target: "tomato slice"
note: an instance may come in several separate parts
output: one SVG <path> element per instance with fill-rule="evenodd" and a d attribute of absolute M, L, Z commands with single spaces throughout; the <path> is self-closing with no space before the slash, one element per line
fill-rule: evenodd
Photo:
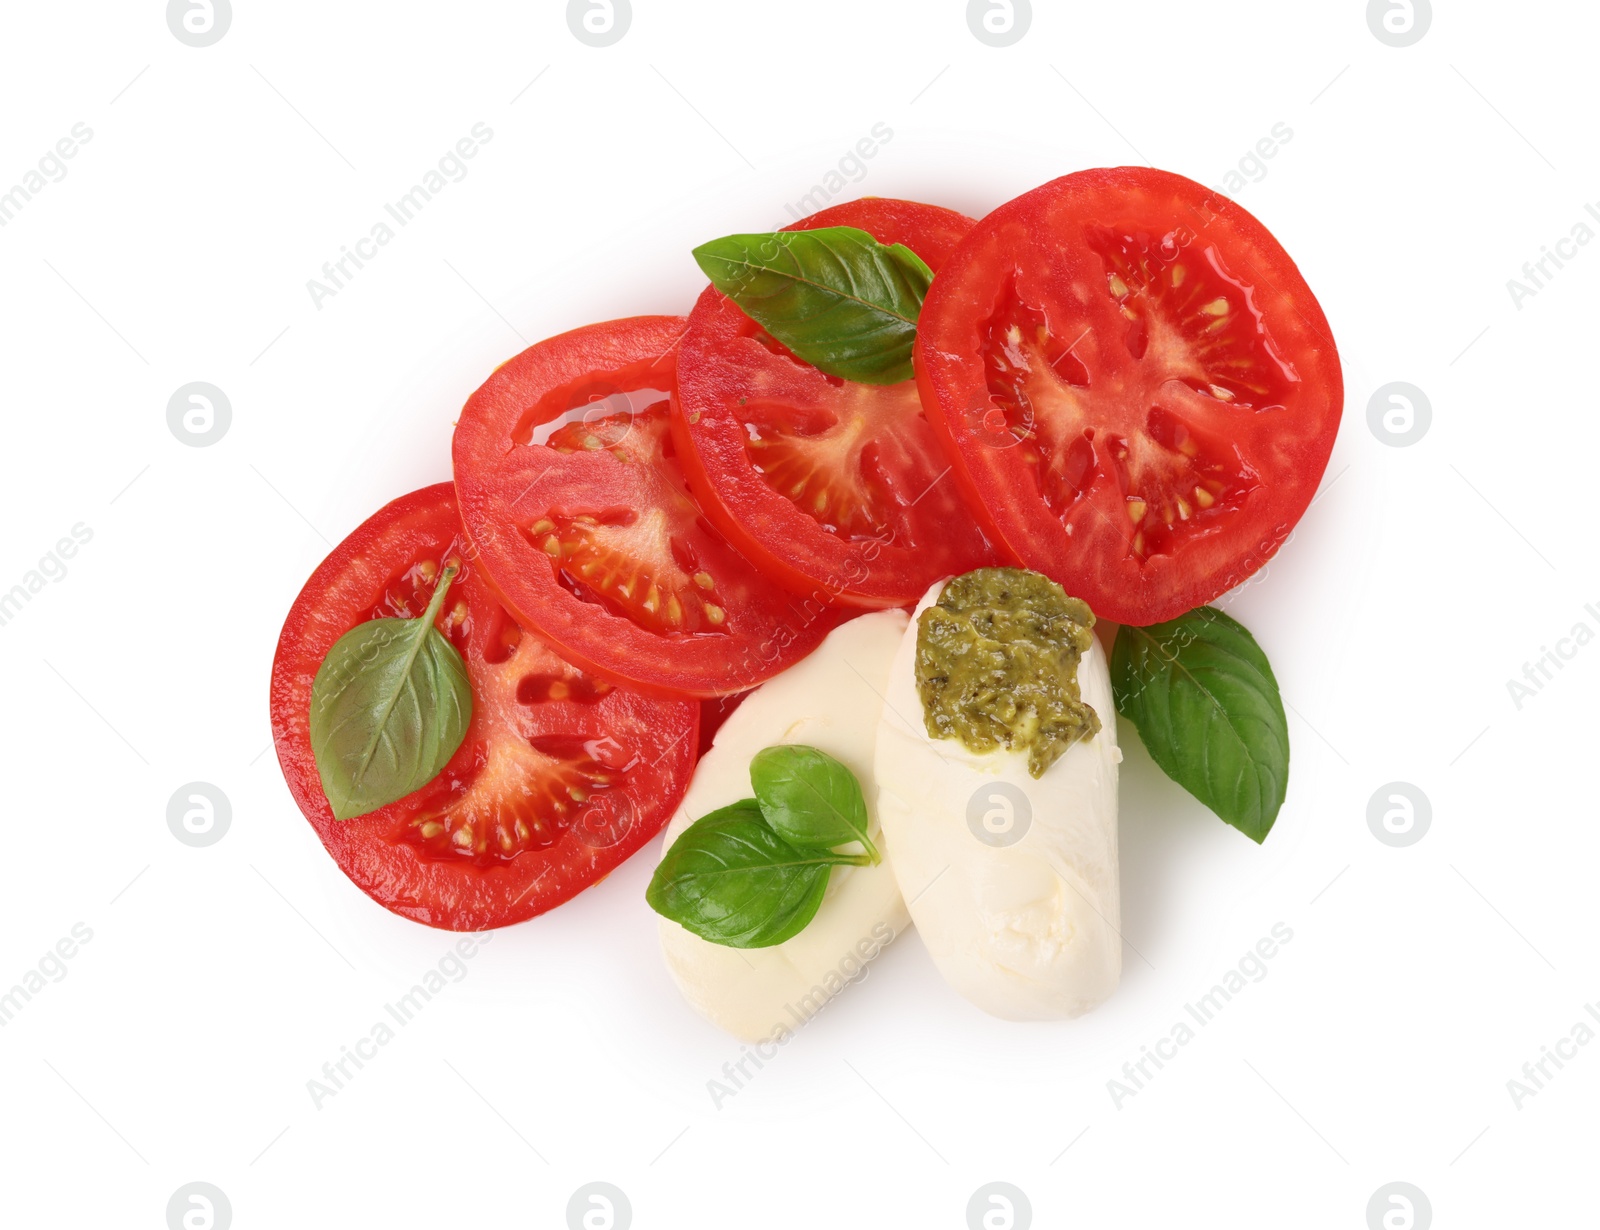
<path fill-rule="evenodd" d="M 720 728 L 750 693 L 749 691 L 711 698 L 701 700 L 698 753 L 697 760 L 709 750 Z"/>
<path fill-rule="evenodd" d="M 1160 622 L 1209 601 L 1249 576 L 1277 551 L 1313 498 L 1337 432 L 1344 393 L 1338 354 L 1322 310 L 1292 260 L 1259 222 L 1237 205 L 1182 177 L 1143 167 L 1070 174 L 1011 201 L 981 221 L 938 273 L 921 313 L 916 358 L 919 388 L 931 421 L 952 451 L 963 487 L 999 543 L 1017 562 L 1053 577 L 1105 619 L 1136 624 Z"/>
<path fill-rule="evenodd" d="M 295 800 L 340 868 L 362 891 L 397 914 L 446 930 L 477 931 L 520 922 L 563 902 L 611 871 L 664 827 L 687 786 L 696 759 L 698 704 L 647 697 L 573 668 L 508 614 L 474 562 L 461 528 L 453 487 L 447 483 L 422 489 L 388 504 L 341 543 L 310 577 L 289 614 L 276 651 L 271 688 L 272 725 L 279 761 Z M 336 821 L 321 786 L 308 734 L 312 683 L 319 667 L 338 637 L 369 618 L 422 615 L 442 566 L 453 559 L 462 563 L 437 624 L 462 654 L 473 692 L 473 718 L 459 751 L 434 781 L 393 804 L 354 820 Z"/>
<path fill-rule="evenodd" d="M 684 469 L 709 518 L 751 559 L 795 589 L 820 589 L 844 604 L 863 607 L 900 606 L 917 600 L 934 580 L 994 561 L 993 553 L 966 507 L 941 447 L 924 416 L 914 380 L 887 386 L 855 383 L 826 375 L 786 350 L 714 287 L 706 288 L 691 315 L 682 346 L 672 423 Z M 870 198 L 823 210 L 785 229 L 854 226 L 887 243 L 903 243 L 936 270 L 974 223 L 956 212 L 915 202 Z"/>
<path fill-rule="evenodd" d="M 454 435 L 455 474 L 464 523 L 487 573 L 518 620 L 590 672 L 663 695 L 712 696 L 746 690 L 810 652 L 842 617 L 825 593 L 794 594 L 767 580 L 703 517 L 678 468 L 667 412 L 683 318 L 641 317 L 593 325 L 538 343 L 500 367 L 466 403 Z"/>

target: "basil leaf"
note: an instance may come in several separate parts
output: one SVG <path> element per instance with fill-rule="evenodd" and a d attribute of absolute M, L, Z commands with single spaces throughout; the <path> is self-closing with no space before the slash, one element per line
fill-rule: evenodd
<path fill-rule="evenodd" d="M 693 249 L 695 260 L 714 285 L 793 354 L 830 375 L 868 384 L 894 384 L 911 378 L 917 316 L 933 276 L 921 258 L 902 244 L 884 245 L 862 229 L 843 227 L 726 236 Z"/>
<path fill-rule="evenodd" d="M 410 794 L 437 776 L 461 745 L 472 715 L 472 691 L 460 654 L 434 624 L 457 569 L 447 567 L 421 619 L 381 618 L 358 625 L 338 639 L 319 668 L 312 686 L 309 736 L 322 783 L 337 820 L 364 815 Z"/>
<path fill-rule="evenodd" d="M 859 841 L 875 865 L 881 859 L 868 834 L 869 821 L 862 789 L 854 773 L 840 761 L 813 747 L 802 745 L 779 745 L 762 750 L 751 761 L 750 774 L 753 792 L 765 820 L 780 837 L 796 845 L 830 848 Z"/>
<path fill-rule="evenodd" d="M 1217 609 L 1203 606 L 1169 622 L 1146 627 L 1121 626 L 1114 645 L 1111 672 L 1116 708 L 1136 726 L 1147 749 L 1162 770 L 1219 816 L 1257 842 L 1265 841 L 1286 795 L 1290 753 L 1286 719 L 1277 683 L 1265 655 L 1246 628 Z"/>
<path fill-rule="evenodd" d="M 694 822 L 678 837 L 657 867 L 645 896 L 652 909 L 710 942 L 737 948 L 770 947 L 794 937 L 813 919 L 822 902 L 833 865 L 866 863 L 866 856 L 839 855 L 823 849 L 797 848 L 779 837 L 767 823 L 756 801 L 750 798 L 715 811 Z"/>

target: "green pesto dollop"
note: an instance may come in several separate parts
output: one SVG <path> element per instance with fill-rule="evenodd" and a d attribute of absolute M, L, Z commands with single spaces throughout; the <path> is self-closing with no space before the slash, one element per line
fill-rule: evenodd
<path fill-rule="evenodd" d="M 1002 748 L 1027 752 L 1029 773 L 1036 779 L 1073 743 L 1095 737 L 1101 722 L 1092 707 L 1082 701 L 1077 677 L 1080 658 L 1090 647 L 1095 619 L 1089 607 L 1043 575 L 1018 568 L 984 568 L 950 580 L 938 600 L 919 617 L 915 669 L 927 733 L 934 738 L 955 738 L 975 754 Z"/>

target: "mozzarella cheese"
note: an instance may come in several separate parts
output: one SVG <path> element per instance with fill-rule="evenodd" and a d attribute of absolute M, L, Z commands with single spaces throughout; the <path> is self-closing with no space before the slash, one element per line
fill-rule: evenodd
<path fill-rule="evenodd" d="M 809 744 L 840 760 L 855 773 L 864 790 L 874 840 L 884 859 L 878 866 L 833 868 L 824 900 L 814 920 L 794 938 L 769 948 L 739 949 L 710 943 L 662 917 L 659 936 L 668 967 L 683 996 L 706 1018 L 744 1041 L 779 1040 L 801 1027 L 835 995 L 863 974 L 867 964 L 909 923 L 888 852 L 880 838 L 872 773 L 882 697 L 908 621 L 903 611 L 880 611 L 858 617 L 834 630 L 811 655 L 752 692 L 728 718 L 698 766 L 683 801 L 667 829 L 663 851 L 699 816 L 752 796 L 748 766 L 757 752 L 778 744 Z"/>
<path fill-rule="evenodd" d="M 1026 754 L 1004 749 L 977 755 L 955 739 L 932 739 L 927 732 L 914 672 L 918 616 L 939 597 L 942 581 L 924 597 L 903 636 L 891 673 L 877 739 L 875 774 L 879 790 L 878 811 L 912 918 L 944 980 L 977 1006 L 998 1017 L 1017 1020 L 1070 1018 L 1092 1009 L 1116 989 L 1121 967 L 1117 833 L 1117 778 L 1120 759 L 1107 660 L 1097 639 L 1079 663 L 1080 694 L 1102 720 L 1096 738 L 1070 746 L 1037 780 L 1028 775 Z"/>

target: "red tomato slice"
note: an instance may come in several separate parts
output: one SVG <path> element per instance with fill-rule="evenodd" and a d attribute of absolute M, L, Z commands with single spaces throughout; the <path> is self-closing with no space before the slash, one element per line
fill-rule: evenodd
<path fill-rule="evenodd" d="M 393 501 L 357 529 L 314 572 L 295 602 L 281 635 L 273 667 L 271 706 L 275 745 L 291 793 L 335 861 L 353 882 L 381 905 L 407 918 L 449 930 L 478 931 L 521 921 L 558 905 L 611 871 L 664 827 L 686 788 L 695 762 L 699 706 L 695 702 L 652 699 L 577 670 L 513 620 L 490 589 L 466 545 L 451 484 L 438 484 Z M 438 624 L 463 656 L 473 692 L 473 718 L 459 751 L 434 781 L 393 804 L 355 820 L 336 821 L 323 791 L 308 736 L 311 690 L 317 670 L 338 637 L 369 618 L 422 615 L 442 565 L 462 561 Z"/>
<path fill-rule="evenodd" d="M 1337 431 L 1343 403 L 1342 371 L 1325 316 L 1293 262 L 1263 226 L 1239 206 L 1182 177 L 1141 167 L 1071 174 L 1013 200 L 981 221 L 939 272 L 920 315 L 916 363 L 923 404 L 957 460 L 961 484 L 999 542 L 1019 562 L 1049 575 L 1107 619 L 1136 624 L 1157 623 L 1204 604 L 1256 572 L 1284 541 L 1314 496 Z"/>
<path fill-rule="evenodd" d="M 487 573 L 516 617 L 585 670 L 662 695 L 713 696 L 749 689 L 811 651 L 842 616 L 825 601 L 788 592 L 764 578 L 703 518 L 678 469 L 668 422 L 668 402 L 684 320 L 676 317 L 641 317 L 588 326 L 537 344 L 507 362 L 468 400 L 455 431 L 453 452 L 463 520 Z"/>
<path fill-rule="evenodd" d="M 934 581 L 996 560 L 967 507 L 937 437 L 926 421 L 914 381 L 888 386 L 854 383 L 824 374 L 779 345 L 714 286 L 706 288 L 691 315 L 681 352 L 672 424 L 684 468 L 710 519 L 750 558 L 794 589 L 832 594 L 837 602 L 864 607 L 900 606 L 917 600 Z M 885 243 L 904 243 L 936 271 L 974 223 L 947 209 L 905 201 L 870 198 L 823 210 L 786 230 L 852 225 Z"/>
<path fill-rule="evenodd" d="M 720 728 L 738 707 L 751 693 L 747 691 L 714 698 L 707 698 L 701 701 L 698 754 L 697 760 L 709 750 Z"/>

